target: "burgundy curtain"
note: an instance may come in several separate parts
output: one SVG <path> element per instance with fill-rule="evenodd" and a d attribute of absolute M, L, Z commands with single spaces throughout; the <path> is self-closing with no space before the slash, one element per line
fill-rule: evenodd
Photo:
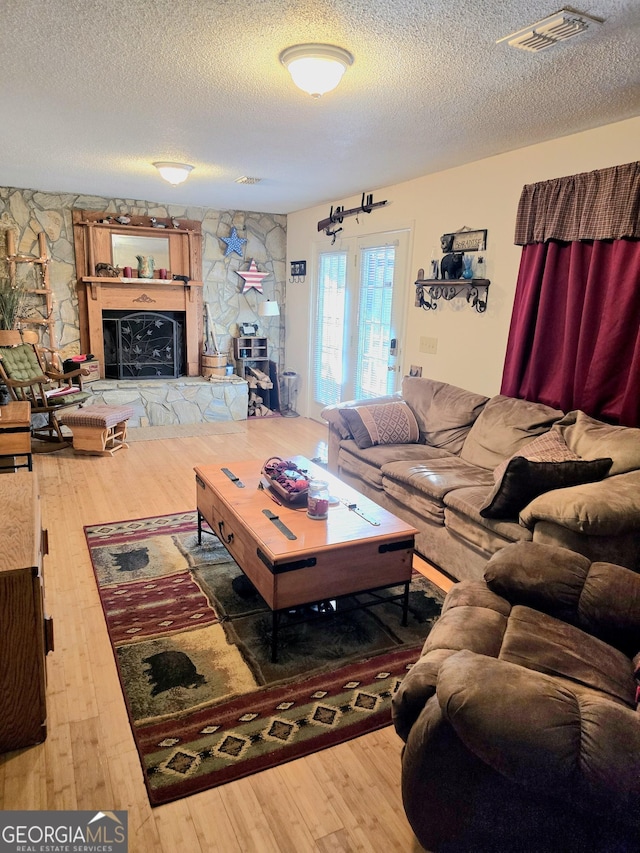
<path fill-rule="evenodd" d="M 579 409 L 596 418 L 629 426 L 640 426 L 640 240 L 617 239 L 567 242 L 552 240 L 525 245 L 523 249 L 507 349 L 501 394 L 542 402 L 566 411 Z"/>

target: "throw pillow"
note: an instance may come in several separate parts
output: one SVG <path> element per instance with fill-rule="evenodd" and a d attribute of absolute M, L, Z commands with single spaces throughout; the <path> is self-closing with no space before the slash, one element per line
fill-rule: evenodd
<path fill-rule="evenodd" d="M 517 519 L 520 513 L 532 500 L 545 492 L 596 481 L 605 477 L 612 465 L 611 457 L 585 461 L 568 448 L 560 435 L 554 431 L 544 434 L 533 440 L 521 451 L 499 465 L 494 472 L 495 484 L 494 488 L 480 511 L 481 517 L 495 519 Z"/>
<path fill-rule="evenodd" d="M 610 474 L 614 475 L 640 469 L 640 429 L 629 427 L 611 425 L 595 419 L 578 410 L 569 413 L 553 427 L 559 432 L 569 447 L 586 460 L 610 456 L 614 459 Z"/>
<path fill-rule="evenodd" d="M 362 449 L 376 445 L 418 443 L 419 437 L 419 430 L 415 416 L 407 404 L 403 401 L 389 403 L 366 405 L 342 409 L 340 413 L 351 432 L 358 447 Z"/>
<path fill-rule="evenodd" d="M 560 434 L 554 430 L 550 430 L 529 442 L 521 451 L 506 459 L 495 468 L 493 473 L 494 482 L 498 483 L 502 478 L 511 458 L 517 455 L 536 462 L 554 462 L 577 461 L 583 458 L 570 449 Z"/>

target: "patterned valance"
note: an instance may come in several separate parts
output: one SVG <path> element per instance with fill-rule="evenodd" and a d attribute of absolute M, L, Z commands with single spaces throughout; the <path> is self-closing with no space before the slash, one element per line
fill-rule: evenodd
<path fill-rule="evenodd" d="M 518 209 L 514 242 L 518 245 L 525 245 L 553 240 L 568 241 L 640 238 L 640 161 L 527 185 L 523 187 Z"/>

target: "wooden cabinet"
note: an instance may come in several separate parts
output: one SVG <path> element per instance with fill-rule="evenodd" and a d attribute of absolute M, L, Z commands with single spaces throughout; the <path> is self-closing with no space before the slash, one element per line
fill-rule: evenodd
<path fill-rule="evenodd" d="M 0 408 L 0 470 L 12 470 L 25 467 L 32 471 L 31 437 L 30 428 L 31 406 L 29 402 L 21 401 L 13 401 Z M 18 458 L 26 461 L 18 462 Z"/>
<path fill-rule="evenodd" d="M 237 361 L 251 361 L 268 362 L 268 346 L 266 337 L 240 337 L 234 339 L 234 355 Z"/>
<path fill-rule="evenodd" d="M 0 537 L 0 752 L 26 747 L 44 741 L 46 733 L 46 653 L 52 649 L 52 622 L 44 614 L 42 558 L 47 552 L 47 532 L 42 530 L 36 476 L 34 472 L 20 471 L 0 476 L 0 505 L 2 509 L 2 533 Z"/>

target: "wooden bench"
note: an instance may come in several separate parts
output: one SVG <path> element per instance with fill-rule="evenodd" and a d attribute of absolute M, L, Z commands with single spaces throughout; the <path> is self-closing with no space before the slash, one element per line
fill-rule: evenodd
<path fill-rule="evenodd" d="M 75 451 L 99 455 L 113 455 L 117 450 L 129 447 L 126 443 L 127 421 L 135 413 L 130 406 L 120 406 L 92 405 L 66 414 L 59 418 L 60 422 L 71 429 L 73 440 L 73 447 Z"/>

